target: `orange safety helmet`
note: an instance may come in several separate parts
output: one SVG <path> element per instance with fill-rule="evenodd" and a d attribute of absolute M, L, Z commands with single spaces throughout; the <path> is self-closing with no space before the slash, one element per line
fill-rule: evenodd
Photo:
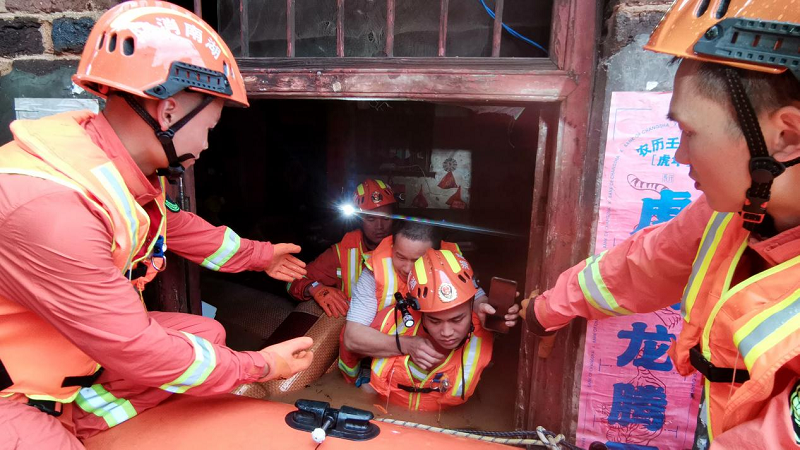
<path fill-rule="evenodd" d="M 800 80 L 800 55 L 798 31 L 800 24 L 800 6 L 791 1 L 782 0 L 766 1 L 738 0 L 677 0 L 666 14 L 652 35 L 645 49 L 684 58 L 723 64 L 738 68 L 765 72 L 780 73 L 790 70 Z"/>
<path fill-rule="evenodd" d="M 750 154 L 749 168 L 751 181 L 741 213 L 746 230 L 752 231 L 765 219 L 773 181 L 789 167 L 800 163 L 800 158 L 784 162 L 777 161 L 769 153 L 756 113 L 747 94 L 738 69 L 780 74 L 788 70 L 800 81 L 800 9 L 793 0 L 754 1 L 750 0 L 676 0 L 653 33 L 645 49 L 680 57 L 725 65 L 724 77 L 740 127 L 748 146 Z"/>
<path fill-rule="evenodd" d="M 105 99 L 113 90 L 152 128 L 167 157 L 168 167 L 157 169 L 156 173 L 174 183 L 183 175 L 184 169 L 181 163 L 194 157 L 190 152 L 178 157 L 173 141 L 174 134 L 216 98 L 221 98 L 236 105 L 249 106 L 242 77 L 232 53 L 219 35 L 201 19 L 184 8 L 163 1 L 140 0 L 122 3 L 110 9 L 97 21 L 88 38 L 73 83 Z M 167 130 L 162 130 L 157 120 L 150 115 L 137 98 L 159 100 L 169 98 L 186 89 L 205 95 L 199 104 Z"/>
<path fill-rule="evenodd" d="M 470 265 L 463 257 L 448 250 L 438 250 L 428 249 L 426 253 L 415 262 L 414 268 L 409 275 L 408 286 L 409 294 L 417 299 L 420 312 L 427 313 L 439 312 L 451 309 L 473 299 L 477 292 L 473 278 L 474 274 Z"/>
<path fill-rule="evenodd" d="M 92 29 L 83 51 L 77 72 L 72 78 L 75 84 L 103 98 L 113 89 L 150 99 L 165 99 L 185 89 L 222 98 L 241 106 L 249 106 L 242 77 L 232 53 L 221 37 L 206 23 L 190 11 L 165 1 L 141 0 L 121 3 L 104 13 Z"/>
<path fill-rule="evenodd" d="M 354 206 L 363 211 L 367 211 L 375 209 L 379 207 L 396 203 L 392 189 L 389 185 L 378 179 L 367 179 L 357 186 L 354 196 Z"/>

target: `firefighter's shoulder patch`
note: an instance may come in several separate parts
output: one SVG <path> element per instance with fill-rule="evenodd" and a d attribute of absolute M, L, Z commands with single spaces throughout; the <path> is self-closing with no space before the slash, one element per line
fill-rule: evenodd
<path fill-rule="evenodd" d="M 179 205 L 167 196 L 166 195 L 165 201 L 165 205 L 168 210 L 176 213 L 180 211 L 180 209 Z"/>
<path fill-rule="evenodd" d="M 800 446 L 800 381 L 798 381 L 790 392 L 789 399 L 789 408 L 791 413 L 795 442 Z"/>

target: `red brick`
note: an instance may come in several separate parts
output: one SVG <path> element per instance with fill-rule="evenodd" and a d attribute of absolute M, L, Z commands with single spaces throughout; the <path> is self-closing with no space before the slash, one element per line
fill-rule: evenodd
<path fill-rule="evenodd" d="M 94 6 L 94 10 L 100 10 L 100 11 L 109 9 L 114 6 L 122 2 L 119 0 L 91 0 Z"/>
<path fill-rule="evenodd" d="M 11 12 L 48 13 L 68 11 L 84 11 L 89 9 L 90 5 L 89 0 L 6 0 L 6 8 Z"/>
<path fill-rule="evenodd" d="M 41 24 L 34 19 L 15 19 L 11 20 L 0 20 L 0 56 L 6 57 L 27 54 L 41 54 L 44 50 L 40 28 Z"/>

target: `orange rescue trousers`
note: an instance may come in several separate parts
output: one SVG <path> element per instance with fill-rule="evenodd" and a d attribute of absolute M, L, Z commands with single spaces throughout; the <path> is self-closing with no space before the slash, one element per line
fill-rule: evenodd
<path fill-rule="evenodd" d="M 80 449 L 84 448 L 78 439 L 84 440 L 109 428 L 105 420 L 98 416 L 84 411 L 74 403 L 64 405 L 62 416 L 56 418 L 23 403 L 0 398 L 0 450 L 57 449 Z M 119 374 L 106 370 L 97 381 L 117 399 L 127 399 L 135 410 L 139 414 L 161 403 L 173 394 L 158 388 L 142 386 L 126 380 Z M 225 345 L 225 330 L 219 322 L 200 316 L 179 313 L 149 312 L 150 317 L 163 327 L 186 332 L 203 338 L 215 344 Z"/>

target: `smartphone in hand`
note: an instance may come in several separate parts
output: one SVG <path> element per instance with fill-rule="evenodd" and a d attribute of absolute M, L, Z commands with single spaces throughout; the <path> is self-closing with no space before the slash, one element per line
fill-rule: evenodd
<path fill-rule="evenodd" d="M 508 333 L 509 328 L 505 323 L 505 316 L 508 310 L 515 302 L 517 290 L 517 285 L 516 281 L 506 279 L 497 277 L 492 277 L 489 293 L 489 304 L 495 309 L 496 313 L 492 315 L 487 315 L 484 326 L 489 330 L 502 333 Z"/>

